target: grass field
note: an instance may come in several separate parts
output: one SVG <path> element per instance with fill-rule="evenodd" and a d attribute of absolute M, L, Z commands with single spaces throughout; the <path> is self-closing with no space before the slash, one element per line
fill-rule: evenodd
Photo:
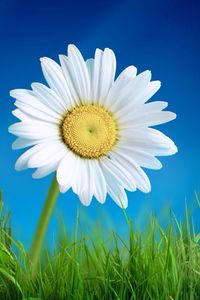
<path fill-rule="evenodd" d="M 105 300 L 109 299 L 160 300 L 200 300 L 200 232 L 195 232 L 191 217 L 186 207 L 185 221 L 181 224 L 171 212 L 167 228 L 162 228 L 155 217 L 151 217 L 145 230 L 135 229 L 124 212 L 129 232 L 129 238 L 120 237 L 116 231 L 104 234 L 97 232 L 86 236 L 80 231 L 78 218 L 76 227 L 73 234 L 70 238 L 63 228 L 63 233 L 59 235 L 57 246 L 51 254 L 47 249 L 43 251 L 37 273 L 33 275 L 28 256 L 22 244 L 12 237 L 9 215 L 1 210 L 0 221 L 0 300 L 41 299 L 46 300 L 82 299 L 86 300 L 93 299 Z M 197 196 L 197 206 L 200 206 Z"/>

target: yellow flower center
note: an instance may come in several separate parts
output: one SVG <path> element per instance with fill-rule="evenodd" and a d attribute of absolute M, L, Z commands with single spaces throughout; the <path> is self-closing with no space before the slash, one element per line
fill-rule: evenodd
<path fill-rule="evenodd" d="M 98 158 L 102 156 L 107 154 L 111 149 L 115 143 L 117 138 L 117 129 L 116 122 L 111 114 L 106 110 L 102 107 L 90 104 L 79 106 L 74 108 L 66 114 L 62 122 L 61 127 L 61 132 L 62 138 L 66 145 L 75 153 L 81 157 L 86 158 Z"/>

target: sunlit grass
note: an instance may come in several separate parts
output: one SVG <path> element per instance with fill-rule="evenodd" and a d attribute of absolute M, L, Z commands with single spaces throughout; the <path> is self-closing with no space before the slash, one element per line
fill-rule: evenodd
<path fill-rule="evenodd" d="M 109 299 L 160 300 L 164 299 L 175 300 L 200 300 L 200 233 L 195 231 L 188 209 L 186 207 L 185 220 L 182 224 L 171 212 L 168 225 L 162 228 L 155 216 L 150 218 L 145 230 L 135 229 L 124 211 L 129 233 L 128 239 L 120 236 L 115 232 L 107 232 L 103 234 L 98 232 L 85 235 L 81 231 L 78 216 L 76 227 L 72 236 L 66 234 L 64 225 L 59 235 L 57 247 L 52 252 L 44 250 L 40 261 L 40 265 L 35 276 L 32 276 L 31 265 L 28 259 L 28 255 L 20 242 L 16 242 L 11 236 L 11 231 L 9 215 L 1 212 L 0 223 L 0 299 L 18 299 L 46 299 L 50 300 L 71 299 L 82 299 L 86 300 L 93 299 Z M 197 196 L 197 206 L 200 206 Z M 18 249 L 13 253 L 12 248 Z"/>

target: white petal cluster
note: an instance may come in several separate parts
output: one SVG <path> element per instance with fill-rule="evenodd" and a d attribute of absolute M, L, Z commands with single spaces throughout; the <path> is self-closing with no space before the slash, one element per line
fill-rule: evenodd
<path fill-rule="evenodd" d="M 105 202 L 107 193 L 120 206 L 127 207 L 128 202 L 125 190 L 132 191 L 138 189 L 144 192 L 149 192 L 151 188 L 149 179 L 141 167 L 152 169 L 159 169 L 163 166 L 155 156 L 162 156 L 171 155 L 177 152 L 177 148 L 171 139 L 156 129 L 150 127 L 173 120 L 176 116 L 173 112 L 163 111 L 167 106 L 167 102 L 157 101 L 145 103 L 160 89 L 160 81 L 151 81 L 151 71 L 146 71 L 137 75 L 137 69 L 133 66 L 128 66 L 115 80 L 116 66 L 116 60 L 113 51 L 107 48 L 103 51 L 97 48 L 93 59 L 84 60 L 78 49 L 73 45 L 68 45 L 68 56 L 59 55 L 60 64 L 46 57 L 41 59 L 42 70 L 49 87 L 39 83 L 31 84 L 32 90 L 18 89 L 10 91 L 11 96 L 16 99 L 15 104 L 17 108 L 12 113 L 21 121 L 10 126 L 9 131 L 18 137 L 13 144 L 13 149 L 20 149 L 29 147 L 18 159 L 15 166 L 16 170 L 23 170 L 29 168 L 36 168 L 32 178 L 40 178 L 56 171 L 60 191 L 64 193 L 70 188 L 77 194 L 84 205 L 89 205 L 93 196 L 101 203 Z M 111 112 L 117 121 L 119 137 L 115 146 L 108 154 L 97 159 L 85 159 L 76 155 L 66 145 L 60 135 L 60 124 L 65 114 L 74 107 L 89 104 L 99 105 Z"/>

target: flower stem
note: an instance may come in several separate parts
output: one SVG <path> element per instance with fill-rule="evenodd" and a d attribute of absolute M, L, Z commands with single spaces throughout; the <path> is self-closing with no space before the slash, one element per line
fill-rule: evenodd
<path fill-rule="evenodd" d="M 47 197 L 38 223 L 37 226 L 33 239 L 30 252 L 30 261 L 31 259 L 33 273 L 34 273 L 37 267 L 38 262 L 43 242 L 49 222 L 59 193 L 59 188 L 57 183 L 56 176 L 54 177 L 47 195 Z"/>

